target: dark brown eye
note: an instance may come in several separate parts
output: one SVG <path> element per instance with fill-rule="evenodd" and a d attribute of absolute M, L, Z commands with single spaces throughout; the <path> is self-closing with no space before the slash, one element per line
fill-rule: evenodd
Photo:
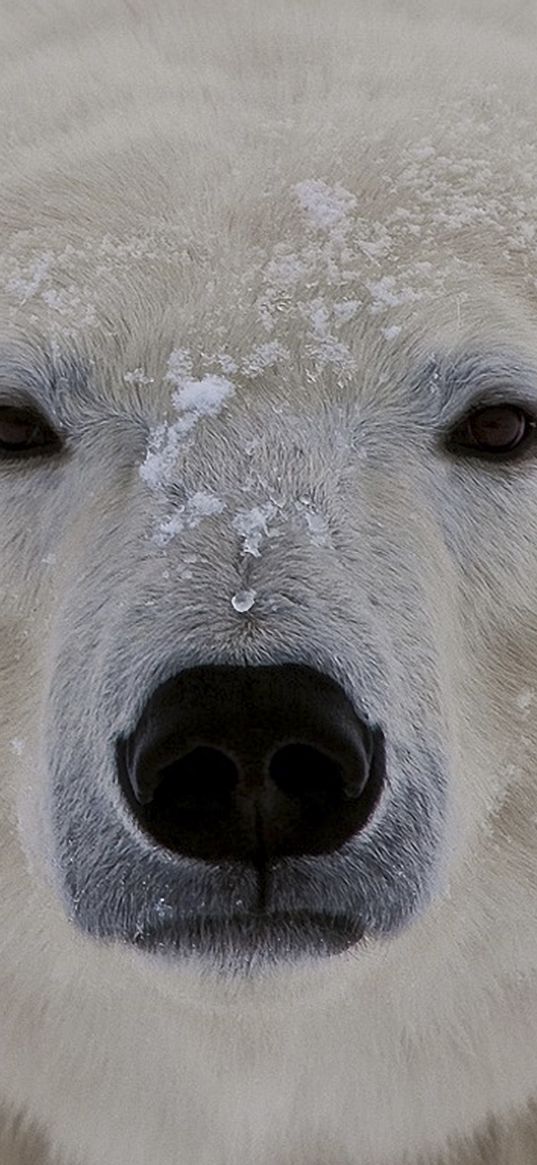
<path fill-rule="evenodd" d="M 459 431 L 459 443 L 478 452 L 490 454 L 500 454 L 510 452 L 522 445 L 535 424 L 520 407 L 508 403 L 495 406 L 488 406 L 478 409 L 469 416 Z"/>
<path fill-rule="evenodd" d="M 46 422 L 27 409 L 8 406 L 0 407 L 0 454 L 20 454 L 43 451 L 59 445 L 58 439 Z"/>

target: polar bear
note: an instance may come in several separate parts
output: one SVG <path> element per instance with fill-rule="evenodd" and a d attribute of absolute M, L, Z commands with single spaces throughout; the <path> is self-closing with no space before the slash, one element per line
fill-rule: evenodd
<path fill-rule="evenodd" d="M 537 1159 L 537 795 L 535 774 L 537 666 L 537 154 L 535 150 L 537 15 L 524 0 L 403 0 L 95 0 L 5 1 L 2 70 L 0 433 L 0 988 L 0 1159 L 4 1165 L 527 1165 Z"/>

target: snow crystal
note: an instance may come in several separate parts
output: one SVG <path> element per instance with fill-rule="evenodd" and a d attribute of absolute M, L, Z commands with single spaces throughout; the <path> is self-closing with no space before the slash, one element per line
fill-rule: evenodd
<path fill-rule="evenodd" d="M 205 491 L 198 491 L 189 500 L 186 507 L 189 517 L 187 524 L 191 526 L 197 525 L 202 517 L 209 516 L 223 512 L 227 504 L 215 495 Z"/>
<path fill-rule="evenodd" d="M 177 387 L 171 398 L 177 413 L 187 413 L 172 424 L 166 422 L 155 427 L 151 435 L 150 447 L 139 470 L 141 478 L 153 488 L 161 488 L 172 475 L 182 439 L 189 433 L 203 416 L 217 416 L 228 397 L 235 392 L 233 384 L 225 377 L 213 374 L 206 374 L 200 379 L 191 378 L 192 362 L 188 352 L 183 349 L 176 349 L 169 356 L 165 379 L 172 382 Z"/>
<path fill-rule="evenodd" d="M 331 542 L 328 524 L 326 518 L 311 508 L 311 499 L 305 497 L 301 497 L 294 502 L 295 509 L 303 516 L 314 545 L 321 547 L 328 546 Z M 308 507 L 307 511 L 303 507 Z"/>
<path fill-rule="evenodd" d="M 172 537 L 186 528 L 194 528 L 198 526 L 204 517 L 222 513 L 227 504 L 213 494 L 206 491 L 198 491 L 188 501 L 185 505 L 178 506 L 176 511 L 161 524 L 154 540 L 160 545 L 166 545 Z"/>
<path fill-rule="evenodd" d="M 231 604 L 236 611 L 242 613 L 248 611 L 252 606 L 255 600 L 256 594 L 256 590 L 244 590 L 236 593 L 231 600 Z"/>
<path fill-rule="evenodd" d="M 228 379 L 222 376 L 206 374 L 200 381 L 185 377 L 180 388 L 172 395 L 172 402 L 178 411 L 195 410 L 198 414 L 215 415 L 219 412 L 223 401 L 234 391 L 234 387 Z"/>
<path fill-rule="evenodd" d="M 194 427 L 197 421 L 196 415 L 191 415 L 180 420 L 172 425 L 165 422 L 154 429 L 151 435 L 153 448 L 148 450 L 146 457 L 139 469 L 140 476 L 151 487 L 157 489 L 161 487 L 173 476 L 173 472 L 182 438 Z"/>
<path fill-rule="evenodd" d="M 311 321 L 314 332 L 318 335 L 325 335 L 328 328 L 328 314 L 326 306 L 320 296 L 308 305 L 307 311 Z"/>
<path fill-rule="evenodd" d="M 126 372 L 123 377 L 126 383 L 142 386 L 154 383 L 154 379 L 147 376 L 142 368 L 135 368 L 134 370 Z"/>
<path fill-rule="evenodd" d="M 22 304 L 36 294 L 49 274 L 49 268 L 54 256 L 50 253 L 45 253 L 33 262 L 26 273 L 15 275 L 10 279 L 7 285 L 7 292 L 16 296 Z"/>
<path fill-rule="evenodd" d="M 94 326 L 98 323 L 94 302 L 83 302 L 75 286 L 71 285 L 63 290 L 47 289 L 41 293 L 41 299 L 53 310 L 63 317 L 62 325 L 80 328 Z"/>
<path fill-rule="evenodd" d="M 172 351 L 167 362 L 167 371 L 165 379 L 178 384 L 186 377 L 191 375 L 192 371 L 192 359 L 187 349 L 178 348 Z"/>
<path fill-rule="evenodd" d="M 387 340 L 391 340 L 397 337 L 402 330 L 400 325 L 392 325 L 381 329 L 382 333 Z"/>
<path fill-rule="evenodd" d="M 234 359 L 226 353 L 219 353 L 215 358 L 216 361 L 220 366 L 223 372 L 229 375 L 236 373 L 238 369 L 238 365 Z"/>
<path fill-rule="evenodd" d="M 303 276 L 305 269 L 304 262 L 294 253 L 288 253 L 277 257 L 269 261 L 266 271 L 267 276 L 271 284 L 275 287 L 286 288 L 290 286 Z"/>
<path fill-rule="evenodd" d="M 299 305 L 302 314 L 310 319 L 312 327 L 311 337 L 313 342 L 310 346 L 310 350 L 321 366 L 330 363 L 348 370 L 354 369 L 355 365 L 347 345 L 337 339 L 329 329 L 329 313 L 325 302 L 322 297 L 317 297 L 309 303 Z"/>
<path fill-rule="evenodd" d="M 313 179 L 298 183 L 294 188 L 302 209 L 307 213 L 310 224 L 317 228 L 326 230 L 345 223 L 349 211 L 355 208 L 357 202 L 356 197 L 339 185 L 332 187 L 322 180 Z"/>
<path fill-rule="evenodd" d="M 333 312 L 336 319 L 342 322 L 346 322 L 354 317 L 362 301 L 357 299 L 350 299 L 350 300 L 334 303 Z"/>
<path fill-rule="evenodd" d="M 261 345 L 254 349 L 242 366 L 242 372 L 248 376 L 253 376 L 267 368 L 273 366 L 280 360 L 286 360 L 290 358 L 290 351 L 277 341 L 275 340 Z"/>
<path fill-rule="evenodd" d="M 330 539 L 327 521 L 323 516 L 307 510 L 304 515 L 313 543 L 318 546 L 325 546 L 329 544 Z"/>
<path fill-rule="evenodd" d="M 422 298 L 421 294 L 408 287 L 397 289 L 395 277 L 390 275 L 384 277 L 377 281 L 365 281 L 365 285 L 372 295 L 373 302 L 369 310 L 374 313 L 384 310 L 389 306 L 397 306 L 418 300 Z"/>
<path fill-rule="evenodd" d="M 19 738 L 16 738 L 10 741 L 10 746 L 13 753 L 18 756 L 22 755 L 25 746 L 23 741 Z"/>
<path fill-rule="evenodd" d="M 242 555 L 250 554 L 256 557 L 260 557 L 259 545 L 263 535 L 269 535 L 267 524 L 278 512 L 277 508 L 273 503 L 269 502 L 261 506 L 256 506 L 249 510 L 239 510 L 235 516 L 232 523 L 234 528 L 244 540 L 243 544 Z"/>

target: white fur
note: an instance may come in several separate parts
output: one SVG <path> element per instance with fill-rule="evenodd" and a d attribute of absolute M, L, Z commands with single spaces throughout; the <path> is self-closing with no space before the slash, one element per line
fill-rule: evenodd
<path fill-rule="evenodd" d="M 67 350 L 94 373 L 89 396 L 65 394 L 65 416 L 78 440 L 69 468 L 0 471 L 0 1047 L 0 1088 L 5 1116 L 1 1165 L 394 1165 L 439 1160 L 457 1165 L 527 1165 L 537 1159 L 537 1135 L 531 1105 L 537 1093 L 537 719 L 537 465 L 530 460 L 502 475 L 442 459 L 415 423 L 410 378 L 437 349 L 473 348 L 536 369 L 537 21 L 525 0 L 397 2 L 353 0 L 23 0 L 4 7 L 0 211 L 3 239 L 0 267 L 1 338 L 20 369 L 39 368 L 43 350 Z M 97 693 L 103 656 L 89 641 L 78 657 L 72 626 L 103 611 L 110 652 L 119 640 L 124 662 L 139 641 L 153 669 L 173 636 L 202 652 L 209 625 L 215 654 L 271 652 L 271 627 L 294 652 L 334 653 L 343 670 L 361 666 L 360 621 L 375 590 L 377 633 L 385 654 L 389 729 L 416 718 L 424 734 L 437 732 L 449 759 L 451 821 L 446 875 L 427 911 L 402 934 L 318 963 L 227 983 L 205 968 L 164 964 L 124 945 L 96 943 L 65 917 L 55 882 L 44 757 L 50 679 L 65 641 L 65 700 L 77 702 L 86 733 L 111 735 L 107 717 L 85 724 L 85 692 Z M 183 511 L 169 511 L 155 465 L 169 474 L 191 430 L 194 442 Z M 317 486 L 317 508 L 297 504 L 296 527 L 280 515 L 276 487 L 287 503 L 308 476 Z M 401 572 L 415 580 L 424 604 L 397 590 Z M 0 400 L 13 388 L 0 351 Z M 257 631 L 245 631 L 246 612 L 266 617 Z M 95 763 L 95 787 L 107 789 L 106 770 Z M 147 603 L 129 616 L 150 578 Z M 362 420 L 372 444 L 360 444 Z"/>

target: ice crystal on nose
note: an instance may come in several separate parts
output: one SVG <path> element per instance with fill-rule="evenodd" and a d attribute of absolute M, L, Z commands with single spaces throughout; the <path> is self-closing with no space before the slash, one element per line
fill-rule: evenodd
<path fill-rule="evenodd" d="M 328 524 L 326 518 L 322 515 L 315 513 L 304 511 L 304 517 L 313 543 L 318 546 L 324 546 L 329 545 L 330 540 Z"/>
<path fill-rule="evenodd" d="M 226 503 L 216 496 L 208 491 L 198 491 L 183 505 L 178 506 L 176 511 L 161 524 L 159 530 L 155 536 L 155 541 L 160 545 L 166 545 L 171 538 L 186 528 L 195 528 L 206 517 L 222 513 L 226 507 Z"/>
<path fill-rule="evenodd" d="M 237 612 L 242 613 L 247 612 L 252 606 L 255 600 L 256 594 L 255 590 L 248 589 L 237 592 L 231 599 L 231 603 L 233 607 Z"/>
<path fill-rule="evenodd" d="M 269 535 L 267 523 L 278 513 L 277 507 L 273 503 L 269 502 L 261 506 L 256 506 L 248 510 L 239 510 L 233 520 L 233 527 L 243 539 L 242 555 L 250 554 L 256 557 L 260 557 L 259 545 L 263 535 Z"/>

